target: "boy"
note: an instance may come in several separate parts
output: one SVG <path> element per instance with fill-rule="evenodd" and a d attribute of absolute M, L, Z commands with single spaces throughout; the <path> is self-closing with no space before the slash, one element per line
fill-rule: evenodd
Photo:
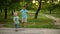
<path fill-rule="evenodd" d="M 26 7 L 25 5 L 21 11 L 20 11 L 22 14 L 22 21 L 23 27 L 25 27 L 27 20 L 27 12 Z"/>
<path fill-rule="evenodd" d="M 18 15 L 17 17 L 17 12 L 14 12 L 14 15 L 13 19 L 15 26 L 16 30 L 14 31 L 18 31 L 19 19 Z"/>

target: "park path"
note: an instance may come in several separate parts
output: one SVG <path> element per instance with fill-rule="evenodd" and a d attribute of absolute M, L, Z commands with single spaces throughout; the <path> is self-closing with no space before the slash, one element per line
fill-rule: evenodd
<path fill-rule="evenodd" d="M 42 15 L 47 17 L 48 18 L 53 19 L 53 22 L 56 27 L 57 25 L 57 28 L 60 28 L 60 18 L 57 18 L 51 15 L 43 14 Z"/>
<path fill-rule="evenodd" d="M 60 29 L 49 29 L 43 28 L 45 29 L 41 28 L 18 28 L 18 32 L 15 31 L 15 28 L 0 28 L 0 34 L 60 34 Z M 50 15 L 47 15 L 43 14 L 43 16 L 45 16 L 49 18 L 54 20 L 55 19 L 57 18 Z"/>
<path fill-rule="evenodd" d="M 55 20 L 57 19 L 57 18 L 51 15 L 43 14 L 42 15 L 47 17 L 48 18 Z"/>
<path fill-rule="evenodd" d="M 19 28 L 17 33 L 16 31 L 15 33 L 15 29 L 13 28 L 0 28 L 0 34 L 60 34 L 60 29 L 49 29 L 37 28 Z"/>

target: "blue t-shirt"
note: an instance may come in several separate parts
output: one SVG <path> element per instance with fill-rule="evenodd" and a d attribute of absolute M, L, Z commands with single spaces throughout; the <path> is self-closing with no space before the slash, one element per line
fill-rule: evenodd
<path fill-rule="evenodd" d="M 15 24 L 19 24 L 19 17 L 18 16 L 14 16 L 14 18 L 13 19 Z"/>
<path fill-rule="evenodd" d="M 22 13 L 22 18 L 26 18 L 27 16 L 27 10 L 25 9 L 26 10 L 22 9 L 20 12 Z"/>

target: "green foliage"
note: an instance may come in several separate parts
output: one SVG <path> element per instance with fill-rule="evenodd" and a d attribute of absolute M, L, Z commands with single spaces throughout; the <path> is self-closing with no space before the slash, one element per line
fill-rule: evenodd
<path fill-rule="evenodd" d="M 34 0 L 26 0 L 24 1 L 29 3 L 33 1 Z"/>
<path fill-rule="evenodd" d="M 48 7 L 48 10 L 52 10 L 59 9 L 60 11 L 60 3 L 56 4 L 54 4 Z"/>
<path fill-rule="evenodd" d="M 20 8 L 20 4 L 19 4 L 21 0 L 0 0 L 0 8 L 6 8 L 4 7 L 11 9 L 9 8 L 13 9 L 17 9 L 16 10 Z"/>

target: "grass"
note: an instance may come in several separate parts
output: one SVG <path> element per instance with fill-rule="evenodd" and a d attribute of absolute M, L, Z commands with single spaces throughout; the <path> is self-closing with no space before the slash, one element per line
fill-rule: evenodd
<path fill-rule="evenodd" d="M 56 28 L 56 26 L 54 26 L 53 22 L 51 21 L 53 20 L 41 15 L 41 13 L 39 13 L 38 19 L 34 19 L 34 12 L 30 12 L 31 14 L 32 15 L 28 15 L 28 21 L 26 25 L 26 28 Z M 8 11 L 8 18 L 6 19 L 4 19 L 4 12 L 0 14 L 0 23 L 6 24 L 2 27 L 13 28 L 14 28 L 13 17 Z M 22 28 L 22 24 L 20 20 L 20 22 L 19 27 Z M 20 18 L 21 20 L 21 16 L 19 16 Z"/>
<path fill-rule="evenodd" d="M 60 18 L 60 13 L 57 13 L 53 14 L 49 14 L 55 17 Z"/>
<path fill-rule="evenodd" d="M 50 14 L 50 11 L 46 10 L 42 10 L 39 12 L 46 14 L 48 14 L 58 18 L 60 18 L 60 10 L 56 9 L 52 11 L 51 12 L 53 13 Z"/>

